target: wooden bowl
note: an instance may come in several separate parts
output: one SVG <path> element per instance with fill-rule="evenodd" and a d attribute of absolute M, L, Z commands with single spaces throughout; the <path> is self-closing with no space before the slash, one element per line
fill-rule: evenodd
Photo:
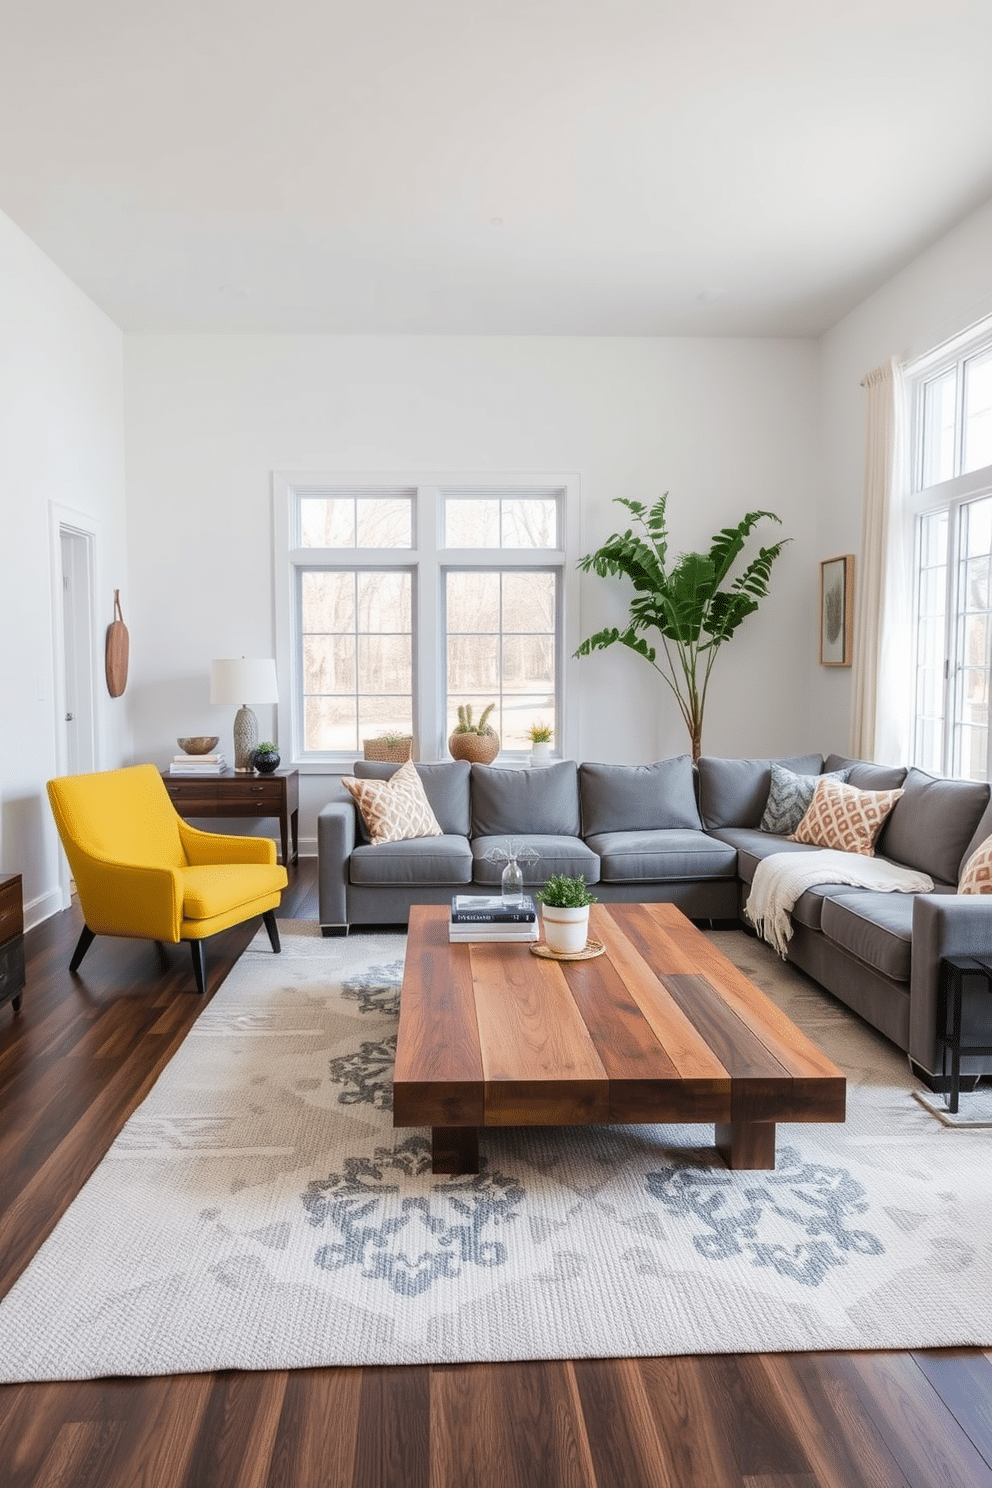
<path fill-rule="evenodd" d="M 190 755 L 201 755 L 209 753 L 214 750 L 219 741 L 219 736 L 192 736 L 188 737 L 177 738 L 177 742 L 184 752 Z"/>

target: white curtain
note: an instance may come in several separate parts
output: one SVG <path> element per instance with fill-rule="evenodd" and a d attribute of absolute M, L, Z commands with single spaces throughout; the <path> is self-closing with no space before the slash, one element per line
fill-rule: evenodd
<path fill-rule="evenodd" d="M 912 530 L 905 513 L 906 423 L 904 381 L 900 364 L 894 358 L 866 375 L 861 384 L 866 389 L 866 438 L 861 553 L 855 576 L 856 596 L 852 712 L 852 752 L 857 757 L 892 764 L 908 764 L 910 756 L 911 700 L 911 590 Z"/>

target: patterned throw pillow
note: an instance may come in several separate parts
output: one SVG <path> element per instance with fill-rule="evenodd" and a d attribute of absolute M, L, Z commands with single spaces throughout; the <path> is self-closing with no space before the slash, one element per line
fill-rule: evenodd
<path fill-rule="evenodd" d="M 441 836 L 442 832 L 429 803 L 412 759 L 403 764 L 388 780 L 359 779 L 349 776 L 342 779 L 342 785 L 354 798 L 361 812 L 373 845 L 424 837 Z"/>
<path fill-rule="evenodd" d="M 992 837 L 989 837 L 971 854 L 962 871 L 957 890 L 958 894 L 992 894 Z"/>
<path fill-rule="evenodd" d="M 860 790 L 846 783 L 824 776 L 819 779 L 810 805 L 792 836 L 792 840 L 822 847 L 869 856 L 874 856 L 874 843 L 887 817 L 904 792 L 900 789 L 875 792 Z"/>
<path fill-rule="evenodd" d="M 799 774 L 774 761 L 771 764 L 771 780 L 768 798 L 759 828 L 763 832 L 785 835 L 793 833 L 799 825 L 812 800 L 818 781 L 823 778 L 836 779 L 847 782 L 853 766 L 829 774 L 828 776 Z"/>

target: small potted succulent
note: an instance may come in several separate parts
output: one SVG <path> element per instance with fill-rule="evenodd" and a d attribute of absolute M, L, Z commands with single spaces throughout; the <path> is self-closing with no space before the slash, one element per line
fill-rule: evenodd
<path fill-rule="evenodd" d="M 563 875 L 551 875 L 535 897 L 542 907 L 542 920 L 548 949 L 559 954 L 575 954 L 584 950 L 588 940 L 589 906 L 598 901 L 589 892 L 584 877 L 570 877 Z"/>
<path fill-rule="evenodd" d="M 473 709 L 471 704 L 459 705 L 458 710 L 458 723 L 448 738 L 448 748 L 454 759 L 464 759 L 474 763 L 490 764 L 500 750 L 500 737 L 487 721 L 495 706 L 493 702 L 484 708 L 476 724 L 473 720 Z"/>
<path fill-rule="evenodd" d="M 254 750 L 252 756 L 252 764 L 255 770 L 263 774 L 273 773 L 279 766 L 281 758 L 277 745 L 271 741 L 263 741 Z"/>
<path fill-rule="evenodd" d="M 536 721 L 527 731 L 527 736 L 531 742 L 532 748 L 528 763 L 533 768 L 538 768 L 550 763 L 550 743 L 553 737 L 554 731 L 550 725 Z"/>

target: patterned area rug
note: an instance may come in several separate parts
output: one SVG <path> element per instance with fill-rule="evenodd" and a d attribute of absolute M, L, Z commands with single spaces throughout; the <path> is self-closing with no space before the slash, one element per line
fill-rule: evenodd
<path fill-rule="evenodd" d="M 713 1129 L 688 1126 L 485 1132 L 478 1177 L 432 1177 L 427 1133 L 391 1128 L 390 1085 L 404 940 L 399 934 L 321 940 L 314 925 L 286 922 L 282 956 L 273 958 L 263 937 L 243 957 L 81 1194 L 0 1307 L 0 1378 L 9 1381 L 308 1366 L 687 1353 L 992 1345 L 992 1168 L 988 1133 L 943 1127 L 916 1102 L 905 1057 L 760 944 L 736 932 L 718 932 L 718 944 L 847 1070 L 850 1082 L 847 1125 L 780 1126 L 777 1169 L 768 1173 L 730 1173 L 708 1146 Z"/>
<path fill-rule="evenodd" d="M 959 1110 L 953 1114 L 948 1108 L 944 1095 L 924 1089 L 914 1090 L 915 1097 L 932 1116 L 946 1126 L 953 1127 L 992 1128 L 992 1091 L 986 1081 L 982 1081 L 976 1089 L 972 1089 L 967 1081 L 959 1096 Z"/>

